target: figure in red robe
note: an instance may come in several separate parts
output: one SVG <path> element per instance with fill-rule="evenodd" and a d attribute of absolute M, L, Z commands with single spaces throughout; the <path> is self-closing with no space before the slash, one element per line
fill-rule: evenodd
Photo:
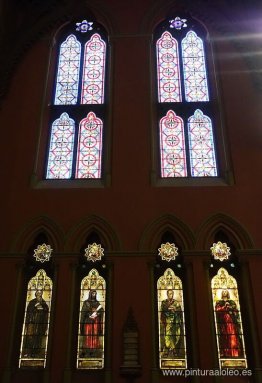
<path fill-rule="evenodd" d="M 97 299 L 97 294 L 96 290 L 90 290 L 89 293 L 88 299 L 83 302 L 81 313 L 80 323 L 82 339 L 82 352 L 80 353 L 81 357 L 94 357 L 99 356 L 102 350 L 101 339 L 102 334 L 103 336 L 103 307 Z"/>
<path fill-rule="evenodd" d="M 220 357 L 243 357 L 243 347 L 242 343 L 240 321 L 239 312 L 236 305 L 235 301 L 230 299 L 230 295 L 228 290 L 223 290 L 221 296 L 221 300 L 217 301 L 215 307 L 217 322 L 218 335 L 219 343 Z"/>

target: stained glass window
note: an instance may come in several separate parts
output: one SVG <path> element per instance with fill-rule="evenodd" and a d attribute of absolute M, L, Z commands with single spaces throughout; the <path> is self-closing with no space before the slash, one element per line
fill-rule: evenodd
<path fill-rule="evenodd" d="M 215 141 L 213 127 L 212 102 L 210 100 L 205 48 L 207 43 L 206 32 L 196 21 L 190 18 L 176 16 L 162 22 L 157 28 L 155 34 L 156 64 L 159 127 L 160 169 L 161 178 L 202 177 L 218 177 Z"/>
<path fill-rule="evenodd" d="M 183 120 L 178 116 L 171 110 L 169 110 L 166 115 L 160 121 L 160 139 L 161 161 L 161 173 L 162 177 L 185 177 L 187 172 L 186 163 L 185 143 L 184 136 L 184 127 Z"/>
<path fill-rule="evenodd" d="M 189 117 L 188 122 L 188 130 L 189 146 L 190 160 L 191 172 L 192 176 L 216 176 L 217 174 L 215 153 L 213 136 L 212 123 L 211 119 L 207 116 L 205 116 L 201 110 L 197 109 L 193 116 Z"/>
<path fill-rule="evenodd" d="M 181 89 L 180 76 L 179 59 L 178 46 L 177 42 L 168 31 L 167 31 L 162 34 L 161 38 L 157 40 L 156 44 L 157 50 L 157 59 L 158 81 L 158 94 L 159 102 L 181 102 Z"/>
<path fill-rule="evenodd" d="M 75 104 L 77 103 L 79 74 L 80 64 L 81 45 L 74 35 L 70 34 L 67 38 L 61 45 L 60 49 L 59 58 L 58 70 L 56 84 L 56 88 L 55 99 L 54 104 L 58 105 Z"/>
<path fill-rule="evenodd" d="M 100 178 L 101 174 L 101 164 L 102 142 L 102 132 L 103 124 L 101 120 L 92 112 L 90 112 L 85 119 L 80 122 L 79 138 L 77 158 L 76 178 Z"/>
<path fill-rule="evenodd" d="M 105 279 L 100 275 L 96 269 L 92 269 L 87 276 L 83 278 L 81 283 L 80 302 L 78 337 L 77 364 L 77 369 L 100 369 L 104 367 L 104 349 L 105 327 L 105 322 L 106 284 Z"/>
<path fill-rule="evenodd" d="M 215 324 L 219 362 L 220 368 L 227 368 L 231 369 L 236 368 L 247 368 L 247 363 L 245 349 L 243 330 L 241 315 L 237 282 L 235 278 L 229 274 L 225 268 L 220 268 L 217 274 L 212 278 L 211 283 Z"/>
<path fill-rule="evenodd" d="M 209 99 L 208 91 L 204 49 L 202 40 L 200 39 L 194 31 L 189 31 L 186 36 L 182 41 L 182 47 L 183 69 L 184 76 L 185 94 L 186 101 L 192 102 L 201 101 L 208 101 Z"/>
<path fill-rule="evenodd" d="M 69 118 L 68 113 L 63 113 L 59 119 L 55 120 L 52 126 L 50 146 L 49 151 L 49 155 L 47 169 L 47 178 L 51 179 L 54 178 L 63 179 L 67 179 L 71 177 L 72 171 L 73 150 L 74 146 L 75 127 L 75 123 L 73 119 Z"/>
<path fill-rule="evenodd" d="M 50 130 L 48 151 L 45 174 L 45 179 L 101 179 L 102 175 L 103 135 L 103 128 L 105 116 L 105 90 L 107 59 L 107 35 L 103 27 L 94 21 L 84 20 L 80 22 L 69 24 L 65 27 L 65 32 L 61 32 L 61 38 L 56 38 L 58 47 L 57 52 L 57 61 L 53 101 L 50 107 Z"/>
<path fill-rule="evenodd" d="M 102 104 L 104 100 L 104 93 L 105 61 L 106 45 L 99 34 L 95 33 L 91 38 L 85 45 L 84 60 L 84 69 L 82 88 L 82 93 L 81 104 Z"/>
<path fill-rule="evenodd" d="M 45 270 L 41 269 L 36 274 L 28 283 L 26 303 L 21 342 L 19 362 L 19 367 L 33 367 L 44 368 L 46 365 L 46 360 L 48 340 L 51 305 L 52 291 L 52 281 L 46 274 Z"/>
<path fill-rule="evenodd" d="M 174 272 L 171 268 L 167 268 L 162 276 L 157 281 L 158 311 L 159 344 L 159 353 L 160 369 L 183 369 L 187 368 L 186 336 L 185 331 L 184 306 L 182 281 Z"/>

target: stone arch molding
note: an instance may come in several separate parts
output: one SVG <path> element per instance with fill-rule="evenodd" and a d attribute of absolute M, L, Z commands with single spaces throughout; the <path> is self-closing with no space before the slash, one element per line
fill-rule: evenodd
<path fill-rule="evenodd" d="M 190 228 L 186 224 L 176 217 L 170 214 L 166 214 L 156 219 L 147 225 L 141 237 L 139 244 L 139 251 L 156 251 L 157 248 L 162 235 L 167 231 L 172 232 L 183 250 L 190 250 L 194 248 L 195 240 L 194 234 Z"/>
<path fill-rule="evenodd" d="M 49 244 L 55 252 L 60 252 L 63 250 L 64 238 L 64 233 L 61 227 L 55 223 L 52 219 L 46 216 L 41 216 L 33 219 L 24 225 L 16 235 L 14 238 L 10 247 L 10 251 L 16 253 L 26 253 L 33 242 L 36 236 L 42 232 L 46 234 Z"/>
<path fill-rule="evenodd" d="M 68 233 L 66 237 L 65 244 L 65 252 L 79 253 L 79 251 L 86 239 L 89 234 L 93 231 L 97 233 L 106 247 L 108 251 L 119 251 L 121 246 L 120 245 L 120 241 L 114 230 L 110 224 L 104 219 L 98 216 L 94 215 L 90 215 L 82 220 L 82 221 L 74 225 Z"/>
<path fill-rule="evenodd" d="M 218 213 L 211 216 L 207 219 L 204 222 L 199 228 L 196 235 L 196 248 L 201 249 L 209 250 L 213 242 L 214 235 L 218 230 L 222 230 L 230 239 L 234 245 L 238 249 L 250 249 L 254 248 L 254 244 L 252 239 L 250 235 L 246 229 L 236 220 L 230 216 L 223 213 Z"/>

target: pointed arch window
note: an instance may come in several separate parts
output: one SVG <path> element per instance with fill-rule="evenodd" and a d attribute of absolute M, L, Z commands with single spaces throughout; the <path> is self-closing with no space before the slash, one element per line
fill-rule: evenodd
<path fill-rule="evenodd" d="M 160 24 L 155 31 L 156 66 L 157 88 L 157 99 L 160 163 L 160 178 L 181 178 L 218 177 L 218 171 L 213 112 L 214 94 L 210 86 L 206 49 L 207 41 L 206 30 L 190 17 L 183 19 L 178 16 L 173 19 L 169 18 Z M 170 121 L 176 125 L 170 128 Z"/>
<path fill-rule="evenodd" d="M 77 369 L 102 369 L 104 366 L 104 355 L 105 333 L 106 293 L 106 281 L 99 273 L 97 269 L 93 268 L 89 272 L 81 281 L 80 304 L 78 338 L 77 365 Z"/>
<path fill-rule="evenodd" d="M 221 267 L 211 281 L 212 294 L 214 315 L 219 362 L 220 368 L 247 368 L 247 364 L 244 339 L 240 305 L 237 281 L 225 268 Z"/>
<path fill-rule="evenodd" d="M 184 133 L 184 123 L 182 118 L 176 115 L 174 111 L 169 110 L 165 116 L 160 120 L 160 133 L 161 167 L 162 174 L 164 177 L 177 176 L 184 177 L 187 175 L 186 156 Z"/>
<path fill-rule="evenodd" d="M 183 284 L 184 278 L 184 272 L 183 261 L 179 249 L 174 242 L 174 236 L 172 232 L 166 230 L 161 237 L 160 247 L 158 249 L 158 258 L 155 270 L 155 281 L 157 309 L 158 337 L 158 356 L 160 369 L 186 369 L 188 361 L 186 342 L 185 312 L 184 297 L 184 288 Z"/>
<path fill-rule="evenodd" d="M 163 369 L 169 368 L 170 369 L 182 369 L 187 367 L 186 342 L 184 311 L 183 290 L 182 281 L 174 272 L 171 268 L 167 268 L 157 281 L 158 313 L 159 343 L 159 354 L 160 368 Z"/>
<path fill-rule="evenodd" d="M 27 287 L 26 305 L 25 310 L 22 333 L 19 362 L 19 367 L 33 367 L 44 368 L 46 365 L 46 361 L 48 341 L 52 294 L 52 285 L 53 287 L 52 279 L 49 277 L 44 269 L 39 269 L 36 274 L 29 281 Z"/>
<path fill-rule="evenodd" d="M 104 148 L 103 141 L 104 135 L 103 128 L 105 121 L 105 93 L 107 77 L 107 35 L 102 26 L 95 22 L 84 21 L 77 23 L 71 24 L 66 27 L 58 40 L 56 75 L 54 83 L 54 94 L 50 109 L 50 132 L 47 156 L 47 163 L 45 174 L 45 179 L 101 179 L 103 175 L 103 152 Z"/>

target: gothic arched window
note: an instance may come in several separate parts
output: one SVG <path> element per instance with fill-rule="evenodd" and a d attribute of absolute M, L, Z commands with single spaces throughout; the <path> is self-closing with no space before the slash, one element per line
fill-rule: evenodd
<path fill-rule="evenodd" d="M 239 269 L 237 259 L 234 253 L 235 249 L 233 244 L 231 244 L 226 234 L 221 230 L 216 233 L 215 239 L 220 239 L 228 241 L 226 242 L 216 241 L 211 248 L 213 259 L 211 265 L 212 274 L 211 284 L 214 318 L 219 364 L 219 368 L 247 368 L 247 363 L 244 338 L 238 286 L 237 279 Z M 230 248 L 227 244 L 230 243 Z M 223 262 L 223 267 L 220 266 Z"/>
<path fill-rule="evenodd" d="M 228 272 L 225 268 L 221 267 L 211 281 L 214 314 L 219 361 L 220 368 L 247 368 L 246 354 L 245 349 L 243 330 L 239 298 L 238 287 L 236 279 L 231 275 Z"/>
<path fill-rule="evenodd" d="M 107 36 L 102 26 L 97 23 L 84 20 L 78 23 L 72 23 L 64 29 L 57 42 L 57 59 L 53 98 L 50 108 L 50 134 L 45 175 L 45 179 L 101 179 L 102 175 L 104 123 L 105 119 L 105 97 L 107 53 Z"/>
<path fill-rule="evenodd" d="M 162 237 L 162 240 L 168 240 L 168 242 L 162 242 L 158 252 L 159 258 L 156 270 L 157 313 L 158 331 L 158 340 L 159 348 L 158 352 L 159 358 L 159 365 L 160 369 L 187 369 L 186 331 L 185 326 L 185 311 L 184 304 L 183 279 L 184 275 L 181 257 L 178 253 L 178 249 L 173 242 L 173 235 L 169 232 L 165 232 Z M 166 267 L 167 262 L 172 265 Z"/>
<path fill-rule="evenodd" d="M 213 106 L 214 95 L 210 88 L 206 49 L 207 38 L 205 29 L 189 17 L 183 19 L 178 16 L 167 19 L 156 27 L 155 36 L 156 62 L 157 90 L 157 104 L 159 139 L 160 178 L 195 177 L 217 177 L 218 173 L 216 149 L 214 133 Z"/>
<path fill-rule="evenodd" d="M 106 289 L 106 281 L 94 267 L 81 281 L 80 304 L 78 339 L 77 368 L 82 369 L 100 369 L 104 367 L 104 349 L 105 337 Z"/>
<path fill-rule="evenodd" d="M 19 367 L 33 367 L 44 368 L 46 365 L 46 361 L 48 341 L 49 327 L 51 307 L 53 283 L 51 278 L 47 276 L 45 269 L 39 269 L 36 274 L 29 281 L 27 287 L 26 305 L 23 324 L 21 344 L 20 348 Z"/>
<path fill-rule="evenodd" d="M 170 368 L 186 368 L 187 363 L 186 356 L 186 347 L 185 330 L 184 311 L 183 288 L 181 279 L 177 276 L 171 268 L 167 268 L 162 276 L 157 280 L 158 306 L 159 342 L 159 353 L 160 367 L 161 369 Z"/>

